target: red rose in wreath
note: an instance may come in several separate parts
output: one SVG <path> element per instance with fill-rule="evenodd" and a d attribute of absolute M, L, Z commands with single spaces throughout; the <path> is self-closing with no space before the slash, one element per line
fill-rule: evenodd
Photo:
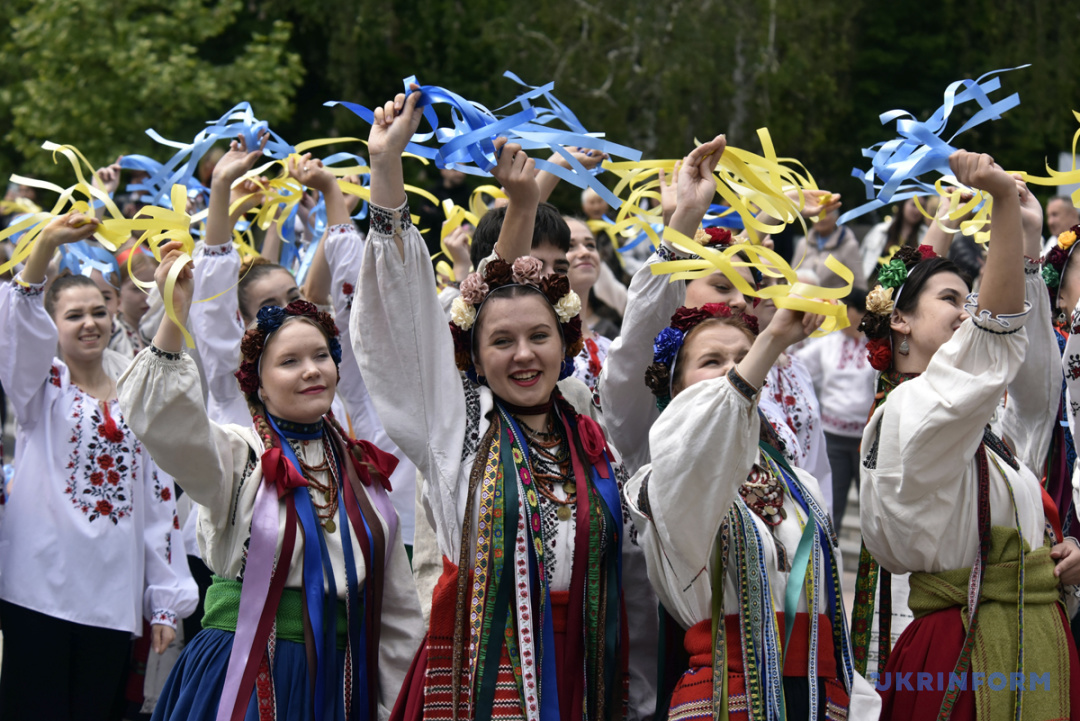
<path fill-rule="evenodd" d="M 875 370 L 882 371 L 888 370 L 892 362 L 892 354 L 890 342 L 889 338 L 880 338 L 869 341 L 867 345 L 867 350 L 869 363 Z"/>

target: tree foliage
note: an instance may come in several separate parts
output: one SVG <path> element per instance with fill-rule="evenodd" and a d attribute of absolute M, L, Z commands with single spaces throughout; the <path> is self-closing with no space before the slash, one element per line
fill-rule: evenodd
<path fill-rule="evenodd" d="M 142 132 L 147 126 L 183 137 L 239 100 L 247 100 L 288 139 L 366 134 L 366 125 L 345 110 L 323 108 L 323 101 L 339 98 L 372 106 L 400 90 L 403 77 L 416 74 L 422 82 L 445 86 L 493 108 L 513 97 L 519 89 L 500 75 L 509 68 L 534 85 L 554 80 L 558 97 L 572 107 L 586 126 L 658 159 L 683 155 L 694 142 L 724 131 L 737 146 L 758 150 L 757 128 L 769 127 L 778 155 L 800 158 L 820 182 L 856 201 L 862 189 L 849 175 L 853 165 L 866 166 L 859 149 L 893 135 L 877 119 L 883 111 L 902 107 L 923 119 L 941 103 L 943 90 L 951 81 L 1029 62 L 1033 67 L 1003 77 L 1004 93 L 1020 91 L 1022 106 L 962 137 L 961 144 L 995 154 L 1007 167 L 1034 171 L 1068 145 L 1076 125 L 1070 110 L 1080 108 L 1080 0 L 946 0 L 930 6 L 850 0 L 542 0 L 528 4 L 497 0 L 253 0 L 179 0 L 171 4 L 114 0 L 58 0 L 47 4 L 19 0 L 0 9 L 11 18 L 10 33 L 0 39 L 0 128 L 10 146 L 0 148 L 0 160 L 21 154 L 34 163 L 46 162 L 37 147 L 43 138 L 76 143 L 101 163 L 117 153 L 148 149 Z M 556 200 L 575 206 L 572 189 L 562 188 Z"/>
<path fill-rule="evenodd" d="M 52 160 L 39 149 L 43 140 L 74 144 L 96 163 L 110 162 L 117 154 L 139 152 L 168 157 L 143 132 L 150 127 L 170 138 L 191 138 L 202 121 L 221 115 L 242 98 L 253 102 L 260 117 L 276 122 L 288 118 L 293 109 L 291 98 L 303 75 L 300 55 L 288 49 L 290 24 L 282 20 L 266 23 L 243 37 L 234 29 L 244 7 L 240 0 L 175 0 L 165 3 L 148 0 L 54 0 L 48 3 L 16 3 L 4 49 L 11 53 L 0 100 L 11 112 L 6 140 L 25 158 L 24 171 L 49 174 Z"/>

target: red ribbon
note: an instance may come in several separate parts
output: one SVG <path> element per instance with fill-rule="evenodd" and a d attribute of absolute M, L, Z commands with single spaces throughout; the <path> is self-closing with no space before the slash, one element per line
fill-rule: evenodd
<path fill-rule="evenodd" d="M 349 456 L 362 483 L 366 486 L 371 486 L 371 478 L 367 465 L 359 459 L 352 449 L 359 447 L 362 451 L 366 463 L 374 467 L 380 476 L 379 480 L 384 489 L 388 492 L 393 491 L 389 479 L 399 462 L 394 455 L 387 453 L 368 441 L 362 440 L 346 439 L 350 450 Z"/>
<path fill-rule="evenodd" d="M 274 447 L 265 451 L 262 456 L 262 466 L 264 479 L 267 483 L 276 487 L 279 499 L 295 488 L 309 485 L 307 479 L 296 469 L 290 464 L 279 448 Z"/>
<path fill-rule="evenodd" d="M 578 415 L 578 430 L 583 449 L 590 462 L 597 467 L 602 476 L 607 479 L 606 464 L 601 463 L 604 453 L 609 450 L 603 431 L 597 422 L 587 415 Z"/>

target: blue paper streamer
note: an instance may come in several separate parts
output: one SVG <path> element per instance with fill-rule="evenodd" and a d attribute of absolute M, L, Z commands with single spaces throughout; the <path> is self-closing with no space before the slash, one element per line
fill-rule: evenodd
<path fill-rule="evenodd" d="M 172 186 L 179 183 L 192 190 L 205 191 L 205 187 L 194 178 L 194 174 L 201 159 L 216 142 L 242 135 L 249 150 L 258 149 L 260 133 L 269 132 L 269 138 L 263 154 L 274 159 L 284 159 L 296 149 L 270 129 L 267 122 L 256 119 L 248 101 L 238 104 L 217 120 L 207 122 L 208 127 L 197 134 L 190 144 L 168 140 L 152 129 L 145 131 L 151 138 L 164 145 L 178 149 L 171 159 L 162 164 L 144 156 L 128 156 L 122 159 L 120 167 L 145 171 L 151 175 L 144 182 L 127 186 L 127 191 L 140 190 L 148 193 L 145 202 L 163 207 L 167 202 Z"/>
<path fill-rule="evenodd" d="M 621 206 L 621 201 L 572 155 L 565 147 L 580 147 L 634 161 L 641 160 L 640 151 L 605 140 L 602 133 L 589 133 L 569 108 L 552 96 L 553 83 L 530 87 L 509 71 L 504 76 L 528 89 L 498 110 L 515 110 L 511 115 L 499 116 L 484 106 L 439 86 L 421 86 L 422 98 L 418 104 L 430 129 L 414 134 L 405 151 L 433 161 L 438 168 L 452 168 L 468 174 L 488 176 L 497 159 L 493 142 L 500 135 L 520 145 L 525 150 L 546 150 L 557 153 L 569 163 L 569 169 L 539 158 L 534 161 L 537 168 L 551 173 L 579 188 L 592 188 L 614 207 Z M 326 106 L 342 105 L 369 123 L 374 122 L 374 113 L 362 105 L 341 101 L 329 101 Z M 451 125 L 441 126 L 434 105 L 450 105 Z M 407 95 L 411 83 L 419 84 L 414 75 L 404 80 Z M 557 122 L 566 126 L 566 130 L 549 127 Z M 441 147 L 436 148 L 424 145 L 432 139 Z M 541 100 L 547 103 L 547 107 L 535 104 Z"/>
<path fill-rule="evenodd" d="M 936 194 L 935 186 L 918 178 L 935 171 L 943 175 L 951 174 L 948 159 L 958 149 L 951 145 L 958 135 L 989 120 L 997 120 L 1005 112 L 1020 104 L 1019 94 L 1015 93 L 1001 100 L 991 101 L 989 94 L 999 90 L 1001 85 L 998 75 L 1027 67 L 1023 65 L 1014 68 L 997 70 L 987 73 L 974 81 L 967 79 L 954 82 L 946 89 L 943 104 L 924 122 L 917 121 L 908 111 L 892 110 L 879 115 L 883 125 L 896 121 L 897 138 L 876 144 L 862 151 L 863 156 L 871 159 L 871 169 L 865 172 L 855 167 L 851 173 L 865 185 L 867 202 L 844 213 L 837 222 L 842 224 L 891 203 L 919 195 Z M 980 109 L 945 141 L 942 137 L 951 114 L 960 106 L 972 102 L 976 103 Z"/>
<path fill-rule="evenodd" d="M 61 247 L 61 260 L 59 268 L 61 272 L 67 270 L 73 275 L 82 275 L 89 278 L 94 270 L 100 271 L 106 281 L 111 283 L 109 276 L 114 273 L 119 283 L 119 266 L 114 256 L 103 248 L 93 245 L 84 240 L 68 244 Z"/>

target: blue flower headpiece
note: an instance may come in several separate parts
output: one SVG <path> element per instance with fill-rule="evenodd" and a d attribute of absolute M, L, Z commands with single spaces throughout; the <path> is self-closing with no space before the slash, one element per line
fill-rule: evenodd
<path fill-rule="evenodd" d="M 305 317 L 317 324 L 327 337 L 328 348 L 335 365 L 341 365 L 341 347 L 338 339 L 339 331 L 330 314 L 320 310 L 312 303 L 297 299 L 283 308 L 278 306 L 265 306 L 258 311 L 255 327 L 247 330 L 241 343 L 241 361 L 239 369 L 234 374 L 238 380 L 241 389 L 251 400 L 257 396 L 259 384 L 259 362 L 268 339 L 289 317 Z"/>

